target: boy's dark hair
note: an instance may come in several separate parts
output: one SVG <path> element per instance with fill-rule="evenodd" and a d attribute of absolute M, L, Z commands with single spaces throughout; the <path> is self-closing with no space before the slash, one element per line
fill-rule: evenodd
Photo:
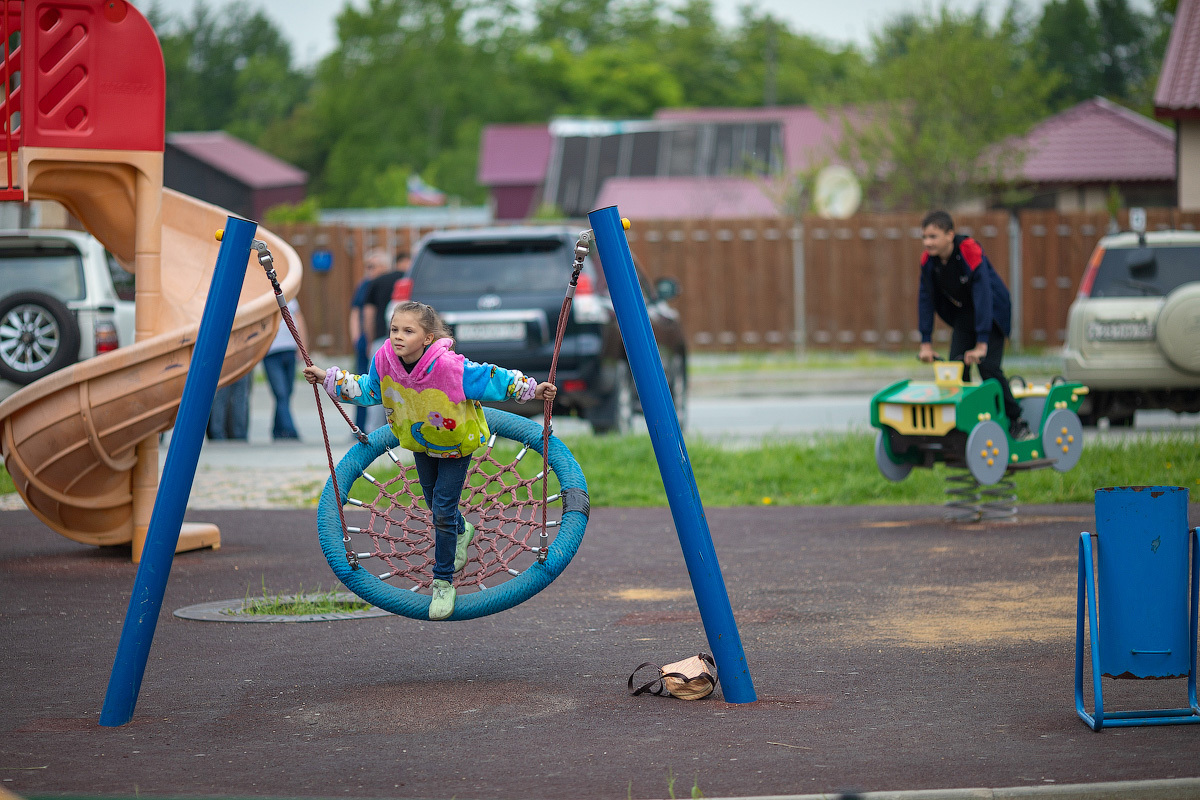
<path fill-rule="evenodd" d="M 935 226 L 944 232 L 950 232 L 955 230 L 954 222 L 950 214 L 943 210 L 936 210 L 928 213 L 923 219 L 921 225 L 922 229 L 931 225 Z"/>

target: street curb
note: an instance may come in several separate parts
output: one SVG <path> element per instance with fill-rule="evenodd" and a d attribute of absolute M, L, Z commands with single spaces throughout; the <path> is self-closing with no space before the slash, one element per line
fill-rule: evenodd
<path fill-rule="evenodd" d="M 1040 800 L 1193 800 L 1200 797 L 1200 778 L 1183 778 L 1179 779 L 1144 780 L 1098 783 L 1026 786 L 998 788 L 969 788 L 953 789 L 823 793 L 798 795 L 778 795 L 735 798 L 714 798 L 710 800 L 1020 800 L 1024 798 L 1036 798 Z"/>

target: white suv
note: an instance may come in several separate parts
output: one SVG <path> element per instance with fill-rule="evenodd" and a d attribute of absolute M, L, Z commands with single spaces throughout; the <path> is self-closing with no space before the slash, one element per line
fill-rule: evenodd
<path fill-rule="evenodd" d="M 1066 379 L 1086 384 L 1090 391 L 1078 413 L 1084 424 L 1094 424 L 1103 416 L 1113 425 L 1131 425 L 1136 409 L 1167 409 L 1178 412 L 1200 412 L 1200 231 L 1163 231 L 1140 234 L 1131 232 L 1108 235 L 1099 242 L 1086 270 L 1076 299 L 1069 309 L 1064 370 Z"/>
<path fill-rule="evenodd" d="M 134 276 L 126 271 L 98 240 L 86 233 L 67 230 L 32 230 L 0 230 L 0 378 L 21 385 L 29 384 L 69 364 L 132 343 L 134 336 Z"/>

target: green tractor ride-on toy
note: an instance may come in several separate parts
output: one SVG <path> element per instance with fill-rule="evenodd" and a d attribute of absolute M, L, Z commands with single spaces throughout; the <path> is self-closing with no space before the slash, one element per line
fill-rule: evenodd
<path fill-rule="evenodd" d="M 871 425 L 878 429 L 875 446 L 876 462 L 882 474 L 891 481 L 902 481 L 914 467 L 931 467 L 939 461 L 955 467 L 965 467 L 978 484 L 988 486 L 998 483 L 1007 472 L 1048 467 L 1064 473 L 1074 467 L 1082 453 L 1083 431 L 1077 411 L 1088 390 L 1085 385 L 1057 380 L 1041 385 L 1027 385 L 1014 377 L 1012 391 L 1022 408 L 1022 417 L 1037 434 L 1031 439 L 1014 440 L 1009 434 L 1009 422 L 1004 411 L 1001 385 L 993 378 L 977 384 L 962 382 L 962 362 L 934 362 L 935 381 L 931 383 L 902 380 L 876 393 L 871 402 Z"/>

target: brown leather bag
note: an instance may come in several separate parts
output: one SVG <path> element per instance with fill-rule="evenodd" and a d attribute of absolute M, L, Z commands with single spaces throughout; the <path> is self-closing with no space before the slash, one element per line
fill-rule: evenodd
<path fill-rule="evenodd" d="M 692 657 L 660 667 L 650 662 L 645 662 L 638 666 L 630 676 L 627 683 L 631 695 L 635 696 L 646 693 L 662 696 L 672 696 L 680 699 L 691 700 L 704 698 L 713 692 L 717 681 L 717 671 L 713 657 L 705 652 Z M 638 672 L 647 667 L 653 667 L 659 671 L 658 677 L 634 689 L 634 679 Z"/>

